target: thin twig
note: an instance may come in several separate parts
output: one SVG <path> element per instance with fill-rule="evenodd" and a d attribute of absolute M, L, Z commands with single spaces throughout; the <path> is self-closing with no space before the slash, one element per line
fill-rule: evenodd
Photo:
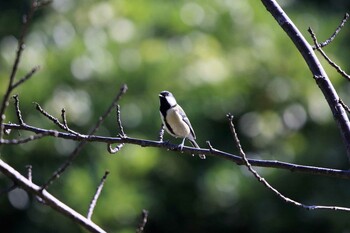
<path fill-rule="evenodd" d="M 62 108 L 61 113 L 62 120 L 65 127 L 68 128 L 66 116 L 66 112 L 64 108 Z"/>
<path fill-rule="evenodd" d="M 147 210 L 143 209 L 141 214 L 141 218 L 137 229 L 136 228 L 136 233 L 143 233 L 144 231 L 145 226 L 148 220 L 148 216 L 149 212 Z"/>
<path fill-rule="evenodd" d="M 123 128 L 121 120 L 121 117 L 120 106 L 118 103 L 116 106 L 116 110 L 117 122 L 120 132 L 120 136 L 123 137 L 127 136 L 126 135 Z"/>
<path fill-rule="evenodd" d="M 68 128 L 65 115 L 65 111 L 66 110 L 62 109 L 61 117 L 62 116 L 64 122 L 63 124 L 55 117 L 51 115 L 41 107 L 38 103 L 33 103 L 36 105 L 36 109 L 41 113 L 55 124 L 60 128 L 66 131 L 76 135 L 78 135 L 80 134 L 75 131 L 74 131 L 69 128 Z"/>
<path fill-rule="evenodd" d="M 312 38 L 314 43 L 315 49 L 319 51 L 324 58 L 332 67 L 336 69 L 338 73 L 342 75 L 342 76 L 348 80 L 350 80 L 350 76 L 344 71 L 342 70 L 340 66 L 339 66 L 328 57 L 324 51 L 323 51 L 318 43 L 317 38 L 315 34 L 311 28 L 309 27 L 308 31 L 310 34 Z"/>
<path fill-rule="evenodd" d="M 18 95 L 14 95 L 13 97 L 15 101 L 15 107 L 17 118 L 18 120 L 20 125 L 24 125 L 24 122 L 22 116 L 21 111 L 19 107 L 19 100 Z"/>
<path fill-rule="evenodd" d="M 34 102 L 35 105 L 37 110 L 47 118 L 53 122 L 55 124 L 61 128 L 61 129 L 66 130 L 66 128 L 58 119 L 51 115 L 40 106 L 39 103 Z"/>
<path fill-rule="evenodd" d="M 46 136 L 50 135 L 50 132 L 46 132 L 48 133 L 40 133 L 33 135 L 30 136 L 26 138 L 18 139 L 0 139 L 0 144 L 15 144 L 15 145 L 28 143 L 28 142 L 41 139 L 42 138 Z"/>
<path fill-rule="evenodd" d="M 24 39 L 27 33 L 29 25 L 36 10 L 37 10 L 37 5 L 38 7 L 37 1 L 32 1 L 30 9 L 28 15 L 23 16 L 23 23 L 21 33 L 19 37 L 18 42 L 16 54 L 15 58 L 9 78 L 9 80 L 8 85 L 1 103 L 0 110 L 0 139 L 2 139 L 3 135 L 3 123 L 6 117 L 5 114 L 6 109 L 9 104 L 9 100 L 11 93 L 15 87 L 16 88 L 19 84 L 19 83 L 14 84 L 14 80 L 18 70 L 18 66 L 25 46 L 24 43 Z M 29 75 L 30 77 L 33 75 Z M 20 82 L 23 83 L 24 81 Z"/>
<path fill-rule="evenodd" d="M 32 77 L 40 68 L 40 66 L 35 66 L 34 68 L 23 77 L 15 83 L 12 85 L 12 89 L 14 89 Z"/>
<path fill-rule="evenodd" d="M 27 178 L 31 183 L 32 181 L 32 165 L 28 165 L 26 166 L 27 170 Z"/>
<path fill-rule="evenodd" d="M 90 220 L 97 202 L 107 177 L 109 173 L 109 171 L 105 171 L 105 173 L 101 180 L 99 185 L 93 198 L 90 203 L 87 215 L 87 219 Z"/>
<path fill-rule="evenodd" d="M 335 31 L 331 36 L 331 37 L 326 40 L 325 42 L 319 43 L 318 43 L 311 47 L 314 49 L 314 50 L 320 48 L 327 46 L 328 44 L 332 42 L 340 31 L 347 21 L 349 17 L 349 15 L 350 14 L 346 13 L 343 18 L 339 25 Z"/>
<path fill-rule="evenodd" d="M 122 124 L 121 119 L 120 105 L 116 105 L 116 110 L 117 124 L 120 131 L 119 136 L 119 137 L 123 138 L 126 138 L 127 136 L 124 131 Z M 113 148 L 111 144 L 108 144 L 107 146 L 107 150 L 110 154 L 114 154 L 120 151 L 124 145 L 124 143 L 121 143 Z"/>
<path fill-rule="evenodd" d="M 339 102 L 344 108 L 349 114 L 350 112 L 350 108 L 344 103 L 342 99 L 339 99 Z"/>
<path fill-rule="evenodd" d="M 80 142 L 74 150 L 69 156 L 67 160 L 58 168 L 48 180 L 42 187 L 42 190 L 47 188 L 53 181 L 60 177 L 61 174 L 71 165 L 73 161 L 77 156 L 87 141 L 85 140 L 81 140 Z M 100 126 L 109 114 L 115 105 L 126 92 L 127 90 L 127 86 L 125 83 L 120 89 L 120 90 L 117 94 L 113 100 L 111 105 L 110 105 L 106 111 L 99 119 L 95 125 L 90 131 L 88 134 L 87 138 L 91 137 L 99 128 Z"/>
<path fill-rule="evenodd" d="M 226 116 L 228 117 L 230 129 L 234 139 L 236 145 L 239 152 L 243 159 L 244 163 L 248 169 L 254 176 L 257 180 L 279 197 L 281 199 L 287 203 L 290 203 L 296 206 L 301 207 L 308 210 L 324 209 L 341 211 L 350 212 L 350 208 L 345 207 L 331 206 L 308 205 L 303 204 L 292 199 L 282 194 L 275 188 L 271 185 L 262 177 L 255 171 L 247 158 L 245 152 L 244 152 L 234 126 L 233 121 L 233 115 L 229 114 Z"/>

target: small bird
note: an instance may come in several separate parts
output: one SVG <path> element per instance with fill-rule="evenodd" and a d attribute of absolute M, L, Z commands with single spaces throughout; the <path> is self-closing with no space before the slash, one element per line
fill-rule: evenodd
<path fill-rule="evenodd" d="M 186 137 L 195 148 L 200 148 L 195 140 L 196 138 L 195 134 L 190 122 L 183 109 L 177 103 L 175 98 L 171 92 L 167 91 L 163 91 L 159 94 L 160 104 L 160 114 L 162 121 L 163 125 L 164 125 L 167 132 L 174 137 L 179 138 L 183 138 L 182 142 L 179 146 L 182 150 Z M 204 154 L 199 154 L 199 156 L 202 160 L 206 158 Z"/>

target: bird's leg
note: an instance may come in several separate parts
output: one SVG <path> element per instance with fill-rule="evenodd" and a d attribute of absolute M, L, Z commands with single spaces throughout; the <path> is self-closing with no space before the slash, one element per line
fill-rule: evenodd
<path fill-rule="evenodd" d="M 183 150 L 183 148 L 185 141 L 186 138 L 184 138 L 181 144 L 178 146 L 181 151 Z"/>

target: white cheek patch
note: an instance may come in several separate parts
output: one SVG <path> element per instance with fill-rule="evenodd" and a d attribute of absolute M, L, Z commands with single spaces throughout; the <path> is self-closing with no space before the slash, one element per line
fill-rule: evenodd
<path fill-rule="evenodd" d="M 167 96 L 166 98 L 171 107 L 175 106 L 177 103 L 174 97 Z"/>

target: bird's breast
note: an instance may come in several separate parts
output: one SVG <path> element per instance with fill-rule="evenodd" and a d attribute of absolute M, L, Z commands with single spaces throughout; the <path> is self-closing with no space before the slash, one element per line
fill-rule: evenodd
<path fill-rule="evenodd" d="M 174 109 L 169 109 L 167 115 L 167 121 L 172 130 L 175 135 L 173 136 L 185 138 L 186 137 L 190 134 L 190 128 L 187 123 L 183 121 L 183 117 L 180 115 L 178 111 Z"/>

